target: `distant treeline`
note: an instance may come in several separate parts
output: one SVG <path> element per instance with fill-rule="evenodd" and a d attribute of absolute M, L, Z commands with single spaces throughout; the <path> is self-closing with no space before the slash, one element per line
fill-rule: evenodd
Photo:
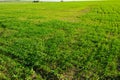
<path fill-rule="evenodd" d="M 12 1 L 33 1 L 34 2 L 44 1 L 44 0 L 0 0 L 0 1 L 2 1 L 2 2 L 12 2 Z M 48 1 L 57 1 L 57 0 L 48 0 Z M 59 1 L 63 2 L 64 0 L 58 0 Z M 46 1 L 46 0 L 45 1 Z"/>
<path fill-rule="evenodd" d="M 38 0 L 0 0 L 1 1 L 40 1 Z"/>
<path fill-rule="evenodd" d="M 0 0 L 1 1 L 22 1 L 20 0 Z"/>

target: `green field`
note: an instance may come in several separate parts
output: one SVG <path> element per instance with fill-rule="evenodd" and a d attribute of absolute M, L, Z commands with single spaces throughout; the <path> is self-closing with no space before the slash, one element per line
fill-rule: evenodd
<path fill-rule="evenodd" d="M 47 3 L 48 2 L 32 3 L 23 2 L 19 3 L 10 3 L 8 2 L 4 3 L 0 3 L 0 80 L 120 80 L 120 4 L 117 0 L 116 2 L 73 2 L 53 3 L 55 2 Z"/>

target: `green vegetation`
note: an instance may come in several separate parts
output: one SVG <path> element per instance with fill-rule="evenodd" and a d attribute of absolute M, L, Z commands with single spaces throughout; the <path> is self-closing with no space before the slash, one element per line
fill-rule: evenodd
<path fill-rule="evenodd" d="M 7 3 L 0 3 L 0 80 L 84 80 L 88 79 L 93 80 L 120 80 L 120 6 L 119 2 L 66 2 L 64 3 Z"/>

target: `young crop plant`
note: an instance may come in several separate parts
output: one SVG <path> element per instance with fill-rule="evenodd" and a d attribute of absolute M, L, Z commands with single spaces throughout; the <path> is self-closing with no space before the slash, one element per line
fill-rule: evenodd
<path fill-rule="evenodd" d="M 120 78 L 120 10 L 120 6 L 119 1 L 98 1 L 100 2 L 92 1 L 82 2 L 62 2 L 57 3 L 53 2 L 40 2 L 36 4 L 28 2 L 20 2 L 22 3 L 14 2 L 5 2 L 0 3 L 0 80 L 119 80 Z"/>

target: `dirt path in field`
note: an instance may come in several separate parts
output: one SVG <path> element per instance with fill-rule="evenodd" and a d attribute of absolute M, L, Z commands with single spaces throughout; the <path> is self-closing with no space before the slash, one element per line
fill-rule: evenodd
<path fill-rule="evenodd" d="M 88 13 L 90 10 L 90 8 L 86 8 L 84 9 L 83 9 L 79 12 L 86 14 L 84 13 Z"/>
<path fill-rule="evenodd" d="M 83 14 L 89 13 L 93 7 L 98 6 L 94 4 L 95 5 L 90 5 L 85 8 L 81 10 L 80 9 L 80 13 L 82 13 L 81 17 Z"/>
<path fill-rule="evenodd" d="M 64 12 L 67 12 L 69 14 L 70 12 L 71 15 L 66 16 L 62 16 L 58 19 L 64 21 L 72 22 L 76 23 L 81 21 L 81 17 L 90 12 L 92 7 L 95 5 L 90 5 L 82 9 L 76 10 L 70 11 L 72 10 L 68 11 L 70 10 Z M 72 13 L 73 14 L 71 14 L 71 13 Z"/>

